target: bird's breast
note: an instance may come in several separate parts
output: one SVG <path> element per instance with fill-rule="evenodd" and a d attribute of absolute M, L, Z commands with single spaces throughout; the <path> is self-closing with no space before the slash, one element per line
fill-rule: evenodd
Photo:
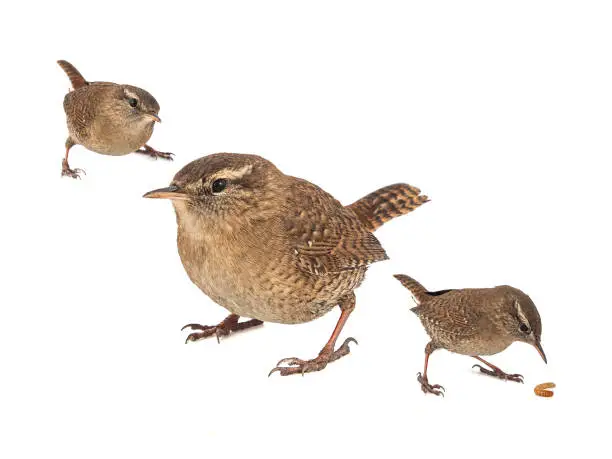
<path fill-rule="evenodd" d="M 231 238 L 212 233 L 208 234 L 179 227 L 178 248 L 183 265 L 190 279 L 211 299 L 235 314 L 264 321 L 290 324 L 307 322 L 323 315 L 338 304 L 338 300 L 360 284 L 365 274 L 365 268 L 319 276 L 306 273 L 298 268 L 292 251 L 276 246 L 273 241 L 247 237 Z"/>
<path fill-rule="evenodd" d="M 71 136 L 78 143 L 90 150 L 101 154 L 110 155 L 125 155 L 135 151 L 142 147 L 150 138 L 153 132 L 154 122 L 138 123 L 129 123 L 121 119 L 110 114 L 98 114 L 90 120 L 80 120 L 77 118 L 71 123 L 69 118 L 69 129 Z"/>

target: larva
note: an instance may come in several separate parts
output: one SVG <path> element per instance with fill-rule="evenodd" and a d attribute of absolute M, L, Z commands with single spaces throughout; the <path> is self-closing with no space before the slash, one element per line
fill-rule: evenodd
<path fill-rule="evenodd" d="M 541 397 L 552 397 L 555 393 L 547 389 L 555 388 L 556 387 L 555 383 L 549 382 L 548 383 L 544 383 L 537 385 L 534 389 L 535 394 Z"/>

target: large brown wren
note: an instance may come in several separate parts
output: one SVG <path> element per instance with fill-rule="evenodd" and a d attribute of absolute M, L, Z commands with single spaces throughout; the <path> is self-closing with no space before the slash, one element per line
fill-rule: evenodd
<path fill-rule="evenodd" d="M 134 152 L 141 153 L 156 158 L 172 159 L 172 154 L 160 152 L 146 144 L 153 133 L 154 124 L 161 121 L 158 115 L 160 107 L 155 98 L 145 90 L 134 86 L 104 82 L 87 82 L 78 70 L 71 64 L 61 59 L 58 63 L 70 79 L 73 89 L 67 93 L 64 99 L 64 109 L 66 113 L 69 134 L 65 146 L 66 150 L 62 165 L 62 175 L 78 178 L 83 169 L 70 169 L 68 161 L 69 150 L 75 145 L 79 144 L 90 150 L 101 154 L 119 156 Z"/>
<path fill-rule="evenodd" d="M 329 363 L 349 353 L 349 337 L 337 350 L 334 345 L 355 305 L 355 289 L 362 283 L 369 264 L 387 259 L 386 253 L 372 232 L 391 218 L 408 213 L 428 200 L 418 189 L 405 184 L 392 185 L 377 191 L 346 207 L 320 188 L 304 180 L 286 175 L 265 159 L 255 155 L 220 153 L 194 160 L 177 173 L 170 186 L 146 193 L 143 197 L 171 199 L 176 212 L 178 229 L 178 250 L 184 267 L 191 280 L 208 296 L 232 314 L 216 326 L 185 325 L 193 331 L 186 341 L 196 341 L 213 335 L 220 336 L 267 322 L 290 324 L 304 323 L 320 317 L 338 305 L 342 312 L 331 337 L 316 358 L 309 360 L 294 358 L 281 360 L 270 374 L 277 370 L 282 376 L 322 370 Z M 252 319 L 239 323 L 241 315 Z"/>
<path fill-rule="evenodd" d="M 427 374 L 429 356 L 435 350 L 441 348 L 452 352 L 472 356 L 492 369 L 475 365 L 482 373 L 502 379 L 523 382 L 523 377 L 519 374 L 508 374 L 484 360 L 479 356 L 496 354 L 504 350 L 514 342 L 519 341 L 533 345 L 546 364 L 547 360 L 541 344 L 542 323 L 537 308 L 529 296 L 520 290 L 507 285 L 480 289 L 457 289 L 429 292 L 419 283 L 407 275 L 394 275 L 412 294 L 419 305 L 411 309 L 419 318 L 431 339 L 425 349 L 425 361 L 423 374 L 418 373 L 417 378 L 423 391 L 440 395 L 444 389 L 439 385 L 430 385 Z"/>

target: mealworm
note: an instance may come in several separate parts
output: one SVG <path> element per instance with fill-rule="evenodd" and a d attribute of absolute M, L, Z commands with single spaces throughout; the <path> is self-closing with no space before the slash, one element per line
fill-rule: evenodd
<path fill-rule="evenodd" d="M 549 390 L 545 390 L 548 389 L 554 388 L 556 387 L 555 383 L 549 382 L 548 383 L 544 383 L 537 385 L 534 389 L 535 394 L 541 397 L 552 397 L 555 393 Z"/>

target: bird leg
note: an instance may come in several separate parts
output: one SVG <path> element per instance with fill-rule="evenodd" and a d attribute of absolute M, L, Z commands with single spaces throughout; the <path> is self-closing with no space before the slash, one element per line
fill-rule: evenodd
<path fill-rule="evenodd" d="M 244 322 L 238 322 L 239 316 L 232 313 L 216 326 L 210 326 L 195 324 L 194 323 L 185 325 L 181 330 L 182 331 L 188 328 L 199 331 L 189 334 L 186 340 L 186 343 L 193 342 L 215 335 L 219 343 L 220 341 L 220 336 L 227 336 L 232 332 L 241 331 L 256 326 L 263 325 L 262 321 L 256 319 L 252 319 Z"/>
<path fill-rule="evenodd" d="M 478 356 L 472 356 L 476 359 L 482 362 L 493 369 L 491 370 L 482 367 L 481 365 L 475 364 L 472 368 L 479 367 L 480 372 L 491 376 L 499 378 L 503 380 L 508 380 L 523 383 L 523 376 L 519 374 L 508 374 L 504 372 L 499 368 L 492 364 L 486 361 Z"/>
<path fill-rule="evenodd" d="M 160 158 L 167 159 L 171 161 L 173 160 L 173 158 L 174 154 L 172 153 L 161 152 L 145 144 L 142 148 L 136 151 L 136 153 L 144 154 L 149 156 L 155 159 Z"/>
<path fill-rule="evenodd" d="M 282 359 L 278 362 L 276 367 L 271 370 L 268 376 L 277 371 L 283 376 L 298 374 L 303 374 L 323 370 L 329 364 L 350 353 L 349 342 L 358 343 L 354 338 L 347 338 L 344 342 L 338 349 L 334 350 L 336 342 L 349 316 L 354 309 L 355 305 L 355 295 L 352 293 L 340 300 L 341 315 L 331 336 L 316 358 L 309 360 L 303 360 L 295 357 Z"/>
<path fill-rule="evenodd" d="M 72 169 L 69 167 L 68 158 L 69 152 L 74 144 L 69 138 L 66 142 L 66 150 L 65 157 L 62 161 L 62 176 L 68 176 L 76 179 L 80 179 L 80 173 L 86 174 L 83 169 Z"/>
<path fill-rule="evenodd" d="M 431 385 L 428 380 L 427 376 L 428 364 L 429 357 L 436 348 L 430 341 L 425 349 L 425 359 L 424 370 L 423 374 L 417 372 L 417 380 L 421 385 L 421 389 L 425 394 L 430 393 L 434 394 L 438 396 L 440 395 L 444 396 L 444 392 L 445 390 L 443 386 L 437 384 Z"/>

